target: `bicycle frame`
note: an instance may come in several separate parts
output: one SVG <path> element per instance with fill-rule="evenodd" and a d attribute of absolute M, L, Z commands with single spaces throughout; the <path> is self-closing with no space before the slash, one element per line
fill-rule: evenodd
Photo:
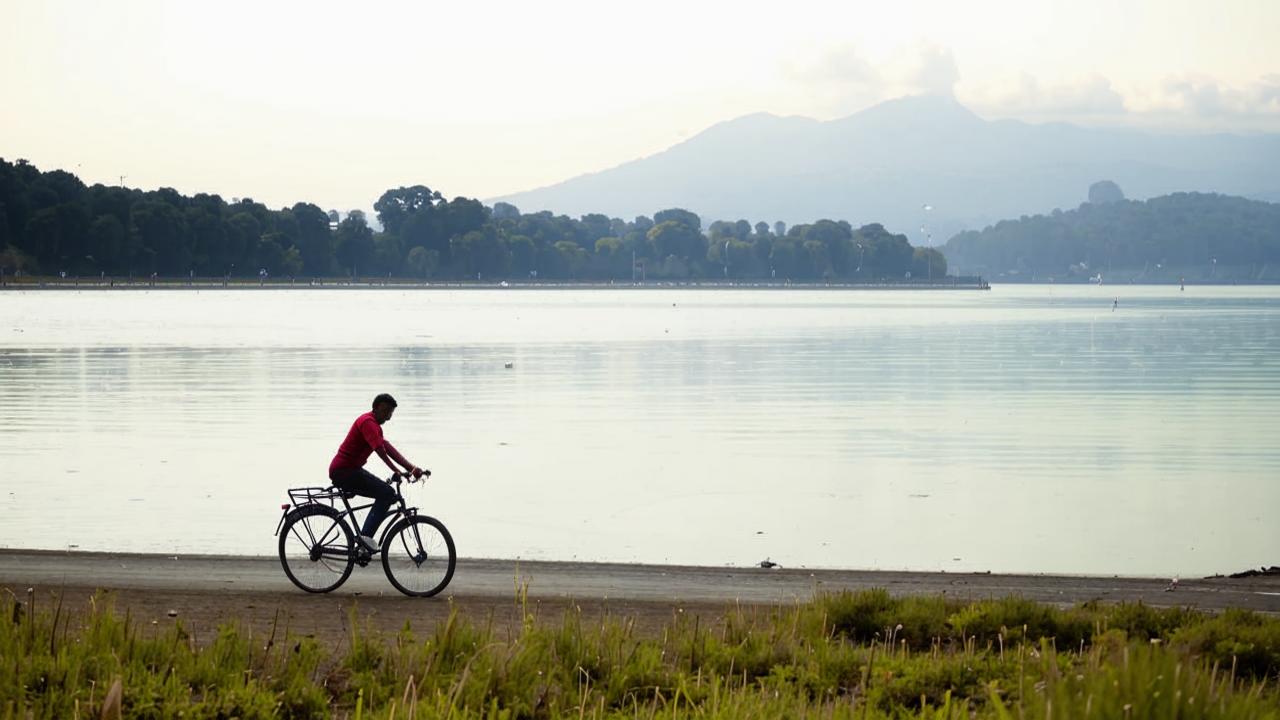
<path fill-rule="evenodd" d="M 368 513 L 376 501 L 351 503 L 356 494 L 333 486 L 291 488 L 287 490 L 290 501 L 281 506 L 282 514 L 274 535 L 279 538 L 278 551 L 285 574 L 297 586 L 307 592 L 329 592 L 345 582 L 355 565 L 366 567 L 378 557 L 391 585 L 408 596 L 433 597 L 447 586 L 455 570 L 456 550 L 448 530 L 437 520 L 420 513 L 417 507 L 408 505 L 403 493 L 403 481 L 414 481 L 398 474 L 385 481 L 393 487 L 386 518 L 375 532 L 378 547 L 358 541 L 360 512 Z"/>
<path fill-rule="evenodd" d="M 337 510 L 336 500 L 340 500 L 345 509 L 337 515 L 340 520 L 348 518 L 353 532 L 359 533 L 356 512 L 371 508 L 375 503 L 352 506 L 349 499 L 356 495 L 331 485 L 330 487 L 314 487 L 292 488 L 287 491 L 292 503 L 282 504 L 282 515 L 274 533 L 277 537 L 290 511 L 312 504 L 323 504 Z M 379 545 L 385 543 L 389 531 L 395 526 L 398 519 L 415 517 L 419 508 L 408 506 L 400 489 L 401 480 L 395 477 L 387 482 L 395 488 L 396 498 L 379 528 Z"/>

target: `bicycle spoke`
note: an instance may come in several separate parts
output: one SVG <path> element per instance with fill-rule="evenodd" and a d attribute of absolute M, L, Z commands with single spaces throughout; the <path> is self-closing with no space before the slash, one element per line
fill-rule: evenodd
<path fill-rule="evenodd" d="M 333 589 L 345 581 L 351 571 L 352 559 L 349 534 L 339 516 L 326 508 L 309 508 L 303 507 L 288 523 L 281 535 L 279 543 L 280 559 L 289 579 L 303 589 L 312 592 L 323 592 Z"/>
<path fill-rule="evenodd" d="M 309 548 L 313 547 L 317 544 L 315 540 L 314 535 L 310 530 L 309 525 L 304 521 L 295 524 L 289 528 L 290 532 L 296 537 L 303 547 Z M 302 536 L 296 529 L 296 525 L 303 525 L 310 539 L 304 538 Z"/>
<path fill-rule="evenodd" d="M 383 555 L 384 569 L 393 585 L 406 594 L 418 596 L 428 596 L 436 594 L 447 585 L 452 576 L 455 561 L 451 539 L 441 524 L 429 518 L 415 517 L 407 523 L 396 528 L 385 544 Z"/>
<path fill-rule="evenodd" d="M 416 542 L 417 548 L 416 552 L 409 546 L 408 537 L 409 533 L 402 532 L 399 535 L 406 554 L 415 560 L 419 560 L 425 557 L 426 553 L 422 546 L 420 534 L 415 526 L 412 526 L 414 538 Z"/>

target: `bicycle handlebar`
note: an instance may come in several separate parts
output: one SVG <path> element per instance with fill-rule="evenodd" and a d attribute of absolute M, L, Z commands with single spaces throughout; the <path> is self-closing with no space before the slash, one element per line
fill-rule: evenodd
<path fill-rule="evenodd" d="M 410 483 L 422 481 L 431 476 L 431 472 L 423 468 L 421 477 L 415 478 L 409 473 L 394 472 L 387 482 L 401 482 L 401 480 L 406 480 Z"/>

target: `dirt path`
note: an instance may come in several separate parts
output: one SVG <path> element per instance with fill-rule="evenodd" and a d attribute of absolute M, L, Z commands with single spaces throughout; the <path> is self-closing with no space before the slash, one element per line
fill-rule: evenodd
<path fill-rule="evenodd" d="M 519 623 L 518 588 L 527 589 L 528 609 L 545 621 L 557 620 L 570 608 L 580 609 L 585 619 L 611 615 L 633 617 L 641 629 L 657 629 L 679 612 L 715 619 L 735 605 L 774 606 L 806 601 L 816 592 L 883 587 L 895 595 L 941 595 L 963 599 L 981 599 L 1014 595 L 1064 606 L 1090 600 L 1141 601 L 1154 606 L 1183 606 L 1214 610 L 1236 607 L 1280 614 L 1280 577 L 1182 580 L 1175 591 L 1165 591 L 1169 581 L 1160 579 L 739 568 L 721 568 L 461 559 L 452 584 L 441 597 L 423 600 L 401 596 L 390 586 L 377 565 L 357 570 L 347 584 L 332 594 L 317 596 L 299 592 L 285 578 L 275 557 L 185 556 L 0 550 L 0 586 L 25 600 L 29 590 L 38 604 L 61 594 L 69 607 L 83 606 L 96 589 L 112 589 L 117 607 L 144 622 L 172 623 L 171 611 L 198 635 L 224 622 L 238 619 L 256 632 L 268 633 L 273 626 L 340 642 L 353 616 L 383 631 L 398 631 L 406 622 L 424 632 L 455 608 L 476 622 Z"/>

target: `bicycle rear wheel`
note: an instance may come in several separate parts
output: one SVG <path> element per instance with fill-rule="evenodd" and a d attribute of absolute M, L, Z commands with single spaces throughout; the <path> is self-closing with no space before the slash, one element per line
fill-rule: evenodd
<path fill-rule="evenodd" d="M 335 509 L 322 505 L 303 505 L 289 514 L 280 533 L 279 556 L 286 575 L 300 589 L 313 593 L 329 592 L 340 586 L 350 576 L 354 560 L 352 532 Z"/>
<path fill-rule="evenodd" d="M 455 570 L 456 554 L 453 540 L 444 525 L 434 518 L 423 516 L 416 516 L 403 520 L 388 531 L 382 545 L 382 565 L 391 584 L 404 594 L 419 597 L 429 597 L 437 594 L 447 586 Z"/>

